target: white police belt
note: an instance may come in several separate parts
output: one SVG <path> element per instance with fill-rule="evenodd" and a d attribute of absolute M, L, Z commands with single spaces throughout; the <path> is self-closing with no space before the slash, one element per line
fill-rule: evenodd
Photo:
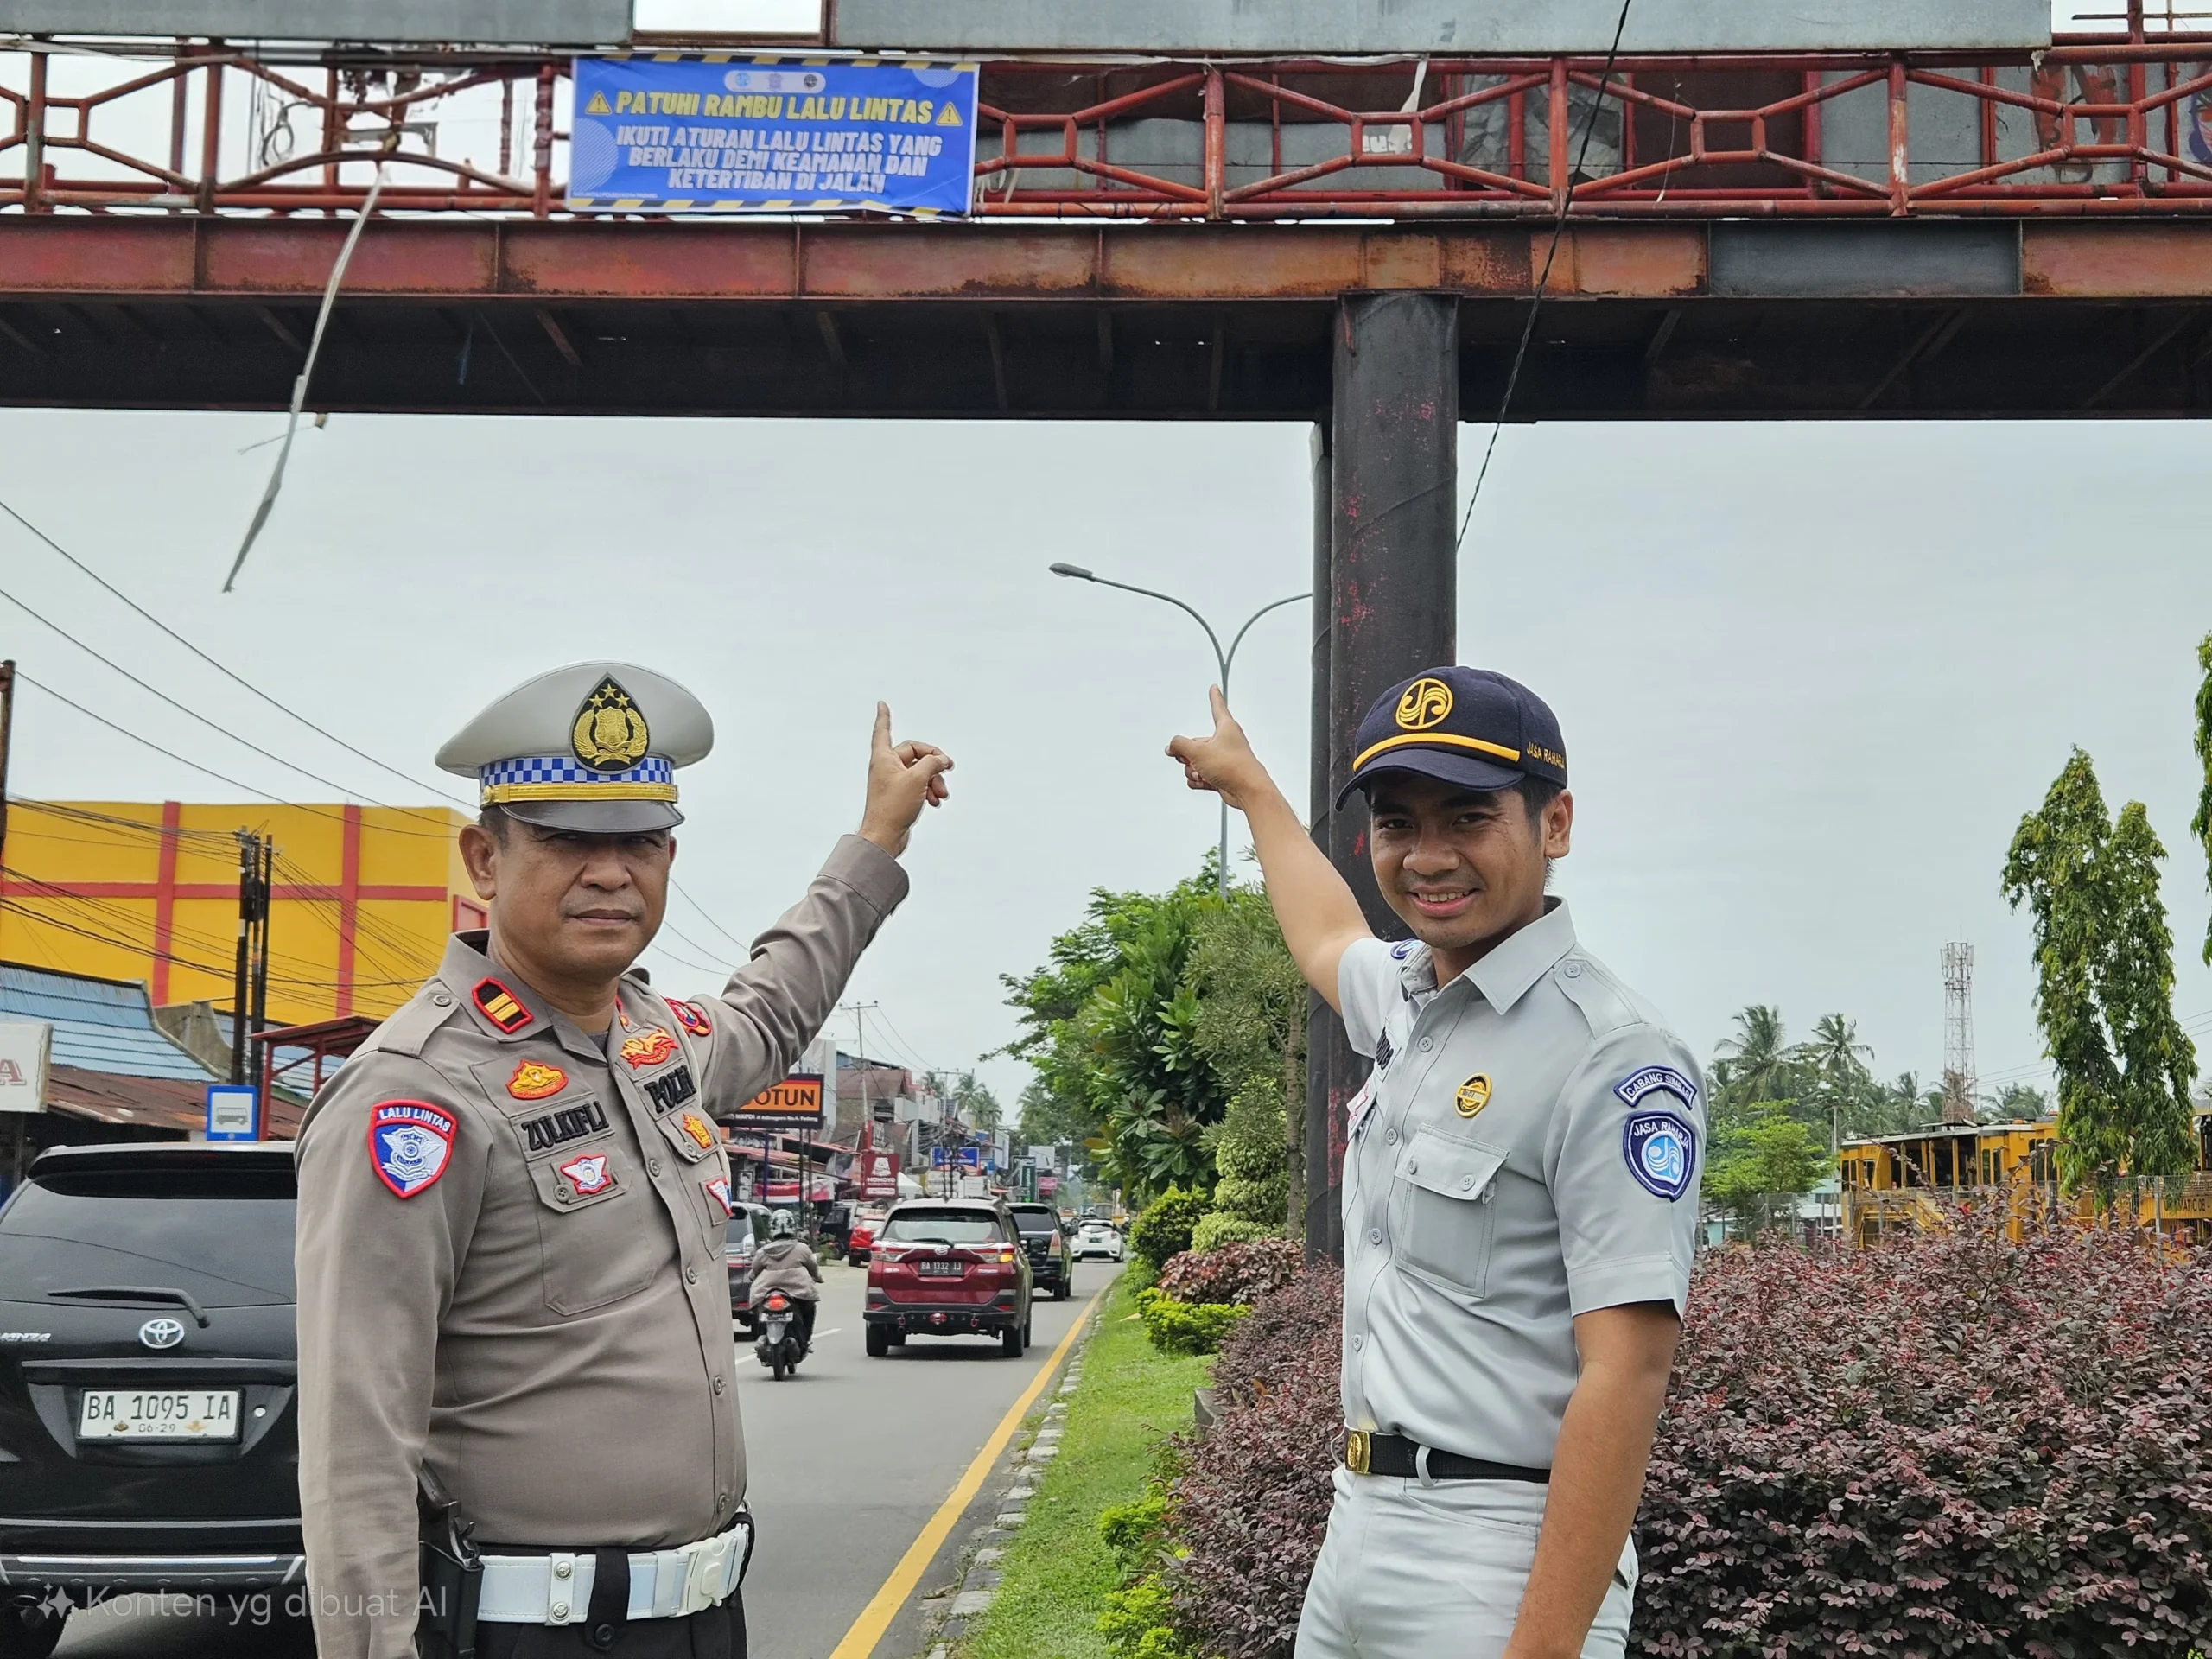
<path fill-rule="evenodd" d="M 626 1617 L 630 1621 L 690 1616 L 720 1605 L 737 1588 L 748 1549 L 750 1527 L 742 1516 L 721 1534 L 678 1548 L 629 1554 L 629 1596 Z M 480 1622 L 556 1626 L 583 1624 L 588 1618 L 596 1573 L 595 1554 L 588 1550 L 529 1556 L 485 1554 L 476 1618 Z"/>

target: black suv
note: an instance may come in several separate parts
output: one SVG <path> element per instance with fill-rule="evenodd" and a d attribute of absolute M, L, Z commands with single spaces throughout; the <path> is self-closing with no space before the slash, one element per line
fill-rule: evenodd
<path fill-rule="evenodd" d="M 140 1144 L 50 1149 L 0 1211 L 0 1659 L 41 1659 L 58 1643 L 68 1611 L 115 1592 L 161 1590 L 219 1599 L 267 1591 L 282 1599 L 305 1582 L 295 1412 L 294 1169 L 289 1145 Z"/>
<path fill-rule="evenodd" d="M 1017 1203 L 1009 1206 L 1030 1261 L 1036 1291 L 1055 1300 L 1065 1300 L 1072 1294 L 1071 1252 L 1057 1211 L 1049 1205 Z"/>

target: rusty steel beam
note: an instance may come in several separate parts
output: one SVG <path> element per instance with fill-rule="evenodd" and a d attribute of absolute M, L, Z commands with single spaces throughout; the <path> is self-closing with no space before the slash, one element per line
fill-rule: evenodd
<path fill-rule="evenodd" d="M 1471 298 L 1526 296 L 1547 231 L 1533 226 L 973 226 L 546 223 L 379 221 L 363 239 L 346 277 L 345 298 L 446 302 L 1236 302 L 1332 300 L 1341 292 L 1451 290 Z M 317 299 L 348 228 L 343 221 L 0 216 L 0 295 L 67 303 L 156 300 L 238 301 L 267 324 L 269 302 Z M 2083 219 L 2018 225 L 2019 295 L 2044 297 L 2137 301 L 2212 298 L 2212 219 L 2144 224 Z M 1713 226 L 1639 220 L 1573 226 L 1564 238 L 1548 290 L 1559 299 L 1675 301 L 1708 294 Z M 1859 232 L 1912 237 L 1921 226 L 1861 224 Z M 1917 273 L 1897 298 L 1933 297 Z"/>

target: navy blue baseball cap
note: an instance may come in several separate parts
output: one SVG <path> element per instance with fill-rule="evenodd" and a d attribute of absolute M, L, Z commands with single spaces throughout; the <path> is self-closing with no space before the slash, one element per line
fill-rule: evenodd
<path fill-rule="evenodd" d="M 1530 776 L 1564 786 L 1568 783 L 1564 744 L 1556 716 L 1546 703 L 1528 688 L 1496 671 L 1455 666 L 1429 668 L 1382 695 L 1357 728 L 1351 775 L 1336 801 L 1340 808 L 1355 790 L 1365 790 L 1382 772 L 1414 772 L 1479 792 L 1511 788 Z"/>

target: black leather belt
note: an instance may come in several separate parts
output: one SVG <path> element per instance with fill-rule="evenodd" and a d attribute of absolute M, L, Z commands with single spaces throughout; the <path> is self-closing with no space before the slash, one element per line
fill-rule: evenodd
<path fill-rule="evenodd" d="M 1506 1480 L 1541 1484 L 1548 1484 L 1550 1471 L 1495 1463 L 1421 1446 L 1406 1437 L 1347 1429 L 1343 1456 L 1344 1465 L 1353 1472 L 1398 1478 L 1421 1478 L 1425 1451 L 1426 1478 L 1435 1480 Z"/>

